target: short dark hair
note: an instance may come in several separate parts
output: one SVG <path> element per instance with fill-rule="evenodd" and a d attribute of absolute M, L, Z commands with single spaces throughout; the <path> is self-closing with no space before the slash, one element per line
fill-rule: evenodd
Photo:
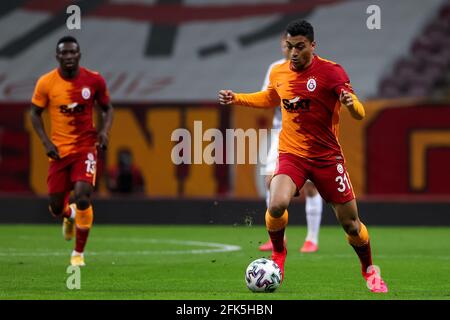
<path fill-rule="evenodd" d="M 314 40 L 314 31 L 313 27 L 310 23 L 305 20 L 296 20 L 289 23 L 286 28 L 286 32 L 290 35 L 293 36 L 297 36 L 299 35 L 304 36 L 311 42 L 315 41 Z"/>
<path fill-rule="evenodd" d="M 58 51 L 58 48 L 61 43 L 73 43 L 77 44 L 78 49 L 80 49 L 80 47 L 76 38 L 72 36 L 65 36 L 61 38 L 60 38 L 57 43 L 56 47 L 56 51 Z"/>

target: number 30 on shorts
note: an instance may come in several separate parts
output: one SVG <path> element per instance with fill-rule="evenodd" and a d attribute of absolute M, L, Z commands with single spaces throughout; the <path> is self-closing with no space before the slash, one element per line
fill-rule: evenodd
<path fill-rule="evenodd" d="M 336 189 L 340 192 L 344 192 L 348 189 L 347 188 L 350 190 L 351 188 L 347 172 L 346 172 L 341 175 L 337 176 L 335 179 L 336 183 L 337 181 L 339 185 L 340 186 Z"/>

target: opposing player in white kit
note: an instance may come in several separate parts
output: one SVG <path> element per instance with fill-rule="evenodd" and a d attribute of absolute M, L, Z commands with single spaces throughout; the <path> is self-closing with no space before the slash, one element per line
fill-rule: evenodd
<path fill-rule="evenodd" d="M 303 188 L 305 195 L 305 206 L 307 225 L 307 235 L 304 243 L 300 250 L 303 253 L 309 253 L 318 251 L 318 238 L 323 206 L 323 202 L 321 197 L 313 183 L 308 179 Z M 276 107 L 272 125 L 271 143 L 264 170 L 266 186 L 266 205 L 269 206 L 269 188 L 273 173 L 274 173 L 278 157 L 278 148 L 279 134 L 281 130 L 282 116 L 280 107 Z M 276 65 L 283 63 L 288 59 L 288 52 L 286 46 L 286 38 L 284 34 L 281 39 L 281 48 L 285 58 L 272 63 L 267 70 L 262 90 L 266 89 L 269 83 L 269 77 L 271 69 Z M 272 242 L 269 240 L 260 246 L 258 250 L 265 251 L 272 251 Z"/>

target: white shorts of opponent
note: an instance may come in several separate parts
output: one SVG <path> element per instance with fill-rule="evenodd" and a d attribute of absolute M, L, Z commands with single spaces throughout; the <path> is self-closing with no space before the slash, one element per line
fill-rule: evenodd
<path fill-rule="evenodd" d="M 270 147 L 266 160 L 266 165 L 264 166 L 263 173 L 265 175 L 271 175 L 274 173 L 278 159 L 278 153 L 279 135 L 280 131 L 278 130 L 279 131 L 272 130 Z"/>

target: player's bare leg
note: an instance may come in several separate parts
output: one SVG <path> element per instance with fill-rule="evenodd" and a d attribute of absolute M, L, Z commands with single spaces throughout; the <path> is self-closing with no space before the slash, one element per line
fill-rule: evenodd
<path fill-rule="evenodd" d="M 272 254 L 272 258 L 278 265 L 282 271 L 283 277 L 284 279 L 284 265 L 287 253 L 287 250 L 284 241 L 285 228 L 288 222 L 288 214 L 287 209 L 292 198 L 297 191 L 297 187 L 290 177 L 284 174 L 280 174 L 272 178 L 270 185 L 270 200 L 268 209 L 265 217 L 266 225 L 273 247 Z"/>
<path fill-rule="evenodd" d="M 93 190 L 92 186 L 88 183 L 83 181 L 79 181 L 75 183 L 74 191 L 76 207 L 76 214 L 75 218 L 76 230 L 76 239 L 75 248 L 72 254 L 71 260 L 71 264 L 75 266 L 85 266 L 83 251 L 84 252 L 85 247 L 89 233 L 93 223 L 93 211 L 90 198 Z"/>
<path fill-rule="evenodd" d="M 318 191 L 315 186 L 310 180 L 305 182 L 303 189 L 305 193 L 305 206 L 307 226 L 307 235 L 305 241 L 303 245 L 300 249 L 300 252 L 305 253 L 310 253 L 318 251 L 318 240 L 321 218 L 322 214 L 323 204 L 322 199 Z"/>
<path fill-rule="evenodd" d="M 75 229 L 74 219 L 75 217 L 75 208 L 74 204 L 69 205 L 69 193 L 54 193 L 49 195 L 49 210 L 53 216 L 58 217 L 63 217 L 63 223 L 62 230 L 63 236 L 65 240 L 71 240 L 73 237 Z"/>
<path fill-rule="evenodd" d="M 367 281 L 369 288 L 372 292 L 380 292 L 384 293 L 388 291 L 388 289 L 379 272 L 372 264 L 372 260 L 369 235 L 366 227 L 359 219 L 357 207 L 355 199 L 343 204 L 333 204 L 333 209 L 334 209 L 338 220 L 346 232 L 349 244 L 353 247 L 359 258 L 361 263 L 361 269 L 363 277 Z"/>

